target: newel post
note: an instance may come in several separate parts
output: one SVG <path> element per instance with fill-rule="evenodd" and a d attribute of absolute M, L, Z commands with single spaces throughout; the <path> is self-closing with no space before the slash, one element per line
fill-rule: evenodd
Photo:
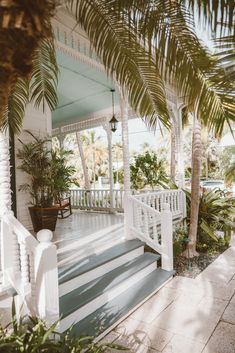
<path fill-rule="evenodd" d="M 165 270 L 169 271 L 173 270 L 173 229 L 172 214 L 170 210 L 170 205 L 166 203 L 163 204 L 163 209 L 161 213 L 161 229 L 162 249 L 163 249 L 162 254 L 162 268 Z"/>
<path fill-rule="evenodd" d="M 37 238 L 39 243 L 36 249 L 35 258 L 35 264 L 36 286 L 35 290 L 37 311 L 40 318 L 44 320 L 49 325 L 59 319 L 59 299 L 58 278 L 57 255 L 57 251 L 56 247 L 52 242 L 53 233 L 49 230 L 45 229 L 37 232 Z"/>
<path fill-rule="evenodd" d="M 134 216 L 133 203 L 131 199 L 129 198 L 129 194 L 124 193 L 123 201 L 124 207 L 124 212 L 125 216 L 124 221 L 124 228 L 125 238 L 126 240 L 130 240 L 134 238 L 133 235 L 132 229 L 134 222 Z"/>

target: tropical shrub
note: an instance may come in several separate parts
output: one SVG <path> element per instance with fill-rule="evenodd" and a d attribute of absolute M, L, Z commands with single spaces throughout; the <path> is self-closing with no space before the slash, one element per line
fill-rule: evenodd
<path fill-rule="evenodd" d="M 88 353 L 101 353 L 106 352 L 111 348 L 118 350 L 128 350 L 121 346 L 107 343 L 99 344 L 95 343 L 92 337 L 77 337 L 72 334 L 72 327 L 62 334 L 58 332 L 56 328 L 59 322 L 56 322 L 49 327 L 42 321 L 40 319 L 32 317 L 25 317 L 17 321 L 14 315 L 11 323 L 4 328 L 0 326 L 0 353 L 78 353 L 86 351 Z"/>
<path fill-rule="evenodd" d="M 165 187 L 169 181 L 166 171 L 165 160 L 157 157 L 156 153 L 147 151 L 147 152 L 138 155 L 134 157 L 134 162 L 130 165 L 131 174 L 131 178 L 132 188 L 136 189 L 136 190 L 140 189 L 144 189 L 145 187 L 149 187 L 153 189 L 156 186 L 160 186 Z"/>
<path fill-rule="evenodd" d="M 234 221 L 235 213 L 235 199 L 232 197 L 227 197 L 222 190 L 213 190 L 212 191 L 203 193 L 200 196 L 197 239 L 198 250 L 206 250 L 213 245 L 216 248 L 224 247 L 228 246 L 231 235 L 231 233 L 234 229 L 235 225 Z M 189 221 L 190 214 L 191 196 L 190 192 L 185 191 L 186 195 L 188 220 Z"/>
<path fill-rule="evenodd" d="M 76 170 L 71 166 L 67 166 L 66 161 L 67 157 L 73 152 L 61 150 L 56 152 L 52 150 L 50 140 L 47 138 L 41 138 L 34 136 L 31 132 L 27 131 L 33 138 L 32 142 L 25 143 L 21 141 L 22 146 L 18 151 L 17 156 L 21 162 L 19 169 L 28 174 L 29 182 L 21 185 L 20 190 L 29 192 L 32 199 L 32 204 L 38 207 L 49 207 L 58 202 L 60 195 L 69 190 L 69 186 L 73 181 L 72 176 Z"/>
<path fill-rule="evenodd" d="M 187 226 L 179 225 L 174 229 L 173 238 L 173 251 L 174 257 L 175 257 L 183 252 L 186 248 L 186 246 L 188 242 L 188 231 Z"/>

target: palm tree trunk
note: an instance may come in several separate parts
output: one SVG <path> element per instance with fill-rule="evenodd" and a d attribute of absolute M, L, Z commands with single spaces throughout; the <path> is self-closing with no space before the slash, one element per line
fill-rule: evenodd
<path fill-rule="evenodd" d="M 171 179 L 174 183 L 175 182 L 176 164 L 176 139 L 174 126 L 172 123 L 171 134 L 171 158 L 170 171 Z"/>
<path fill-rule="evenodd" d="M 76 132 L 76 138 L 80 155 L 82 166 L 84 178 L 85 184 L 85 188 L 86 190 L 90 190 L 91 186 L 90 184 L 88 172 L 88 168 L 86 164 L 86 160 L 85 157 L 82 143 L 81 136 L 80 132 Z"/>
<path fill-rule="evenodd" d="M 201 124 L 195 113 L 194 120 L 193 132 L 192 149 L 192 170 L 191 193 L 191 202 L 190 219 L 189 238 L 189 242 L 187 250 L 185 251 L 185 255 L 188 257 L 198 256 L 198 253 L 196 251 L 197 233 L 198 227 L 198 218 L 200 198 L 200 185 L 201 163 Z"/>

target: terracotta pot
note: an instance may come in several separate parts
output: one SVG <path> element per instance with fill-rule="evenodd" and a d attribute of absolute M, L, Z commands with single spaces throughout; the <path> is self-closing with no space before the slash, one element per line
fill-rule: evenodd
<path fill-rule="evenodd" d="M 42 229 L 48 229 L 52 231 L 54 231 L 56 226 L 57 219 L 59 210 L 60 209 L 56 207 L 44 208 L 35 207 L 33 206 L 34 207 L 29 207 L 29 210 L 34 231 L 37 232 Z"/>

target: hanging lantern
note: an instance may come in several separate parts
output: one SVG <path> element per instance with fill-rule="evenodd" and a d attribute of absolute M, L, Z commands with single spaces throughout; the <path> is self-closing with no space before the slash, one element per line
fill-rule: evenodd
<path fill-rule="evenodd" d="M 112 132 L 115 132 L 117 130 L 118 122 L 118 121 L 115 116 L 114 111 L 114 95 L 115 89 L 112 89 L 110 90 L 112 94 L 112 108 L 113 114 L 111 120 L 109 121 L 110 127 Z"/>

